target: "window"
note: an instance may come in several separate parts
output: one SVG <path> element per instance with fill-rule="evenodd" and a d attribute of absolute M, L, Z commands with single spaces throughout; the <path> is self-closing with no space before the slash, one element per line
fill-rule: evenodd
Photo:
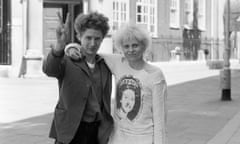
<path fill-rule="evenodd" d="M 193 0 L 185 0 L 184 5 L 184 28 L 188 29 L 192 29 L 193 25 Z"/>
<path fill-rule="evenodd" d="M 136 7 L 136 23 L 144 28 L 145 28 L 149 31 L 152 36 L 156 36 L 157 34 L 157 16 L 156 11 L 157 1 L 155 0 L 137 0 Z"/>
<path fill-rule="evenodd" d="M 113 0 L 113 31 L 117 30 L 122 25 L 128 22 L 129 20 L 129 0 Z"/>
<path fill-rule="evenodd" d="M 180 26 L 180 19 L 179 21 L 180 13 L 179 11 L 180 7 L 179 0 L 170 0 L 170 27 L 173 28 L 179 28 Z"/>
<path fill-rule="evenodd" d="M 198 0 L 198 4 L 199 8 L 198 13 L 198 28 L 201 30 L 205 30 L 206 28 L 206 0 Z"/>

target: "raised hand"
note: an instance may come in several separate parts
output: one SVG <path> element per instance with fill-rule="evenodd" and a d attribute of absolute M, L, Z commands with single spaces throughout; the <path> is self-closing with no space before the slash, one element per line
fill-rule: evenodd
<path fill-rule="evenodd" d="M 63 19 L 59 11 L 58 13 L 57 13 L 58 17 L 58 25 L 56 31 L 57 44 L 55 50 L 56 52 L 61 51 L 62 53 L 64 49 L 67 42 L 68 43 L 70 40 L 70 15 L 68 12 L 65 23 L 64 24 Z"/>

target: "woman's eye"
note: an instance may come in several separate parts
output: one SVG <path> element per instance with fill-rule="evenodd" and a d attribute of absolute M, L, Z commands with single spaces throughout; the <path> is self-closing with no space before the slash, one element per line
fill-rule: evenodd
<path fill-rule="evenodd" d="M 129 45 L 124 45 L 124 47 L 123 45 L 124 49 L 128 49 L 129 47 Z"/>

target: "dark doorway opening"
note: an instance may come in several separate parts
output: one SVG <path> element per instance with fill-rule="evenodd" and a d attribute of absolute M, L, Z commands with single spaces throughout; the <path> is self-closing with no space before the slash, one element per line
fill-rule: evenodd
<path fill-rule="evenodd" d="M 44 11 L 43 18 L 43 53 L 45 56 L 49 52 L 51 48 L 55 46 L 56 42 L 56 29 L 58 24 L 58 20 L 57 13 L 58 12 L 62 15 L 64 22 L 65 20 L 68 12 L 72 16 L 71 19 L 70 35 L 71 35 L 70 41 L 72 42 L 76 41 L 76 39 L 73 24 L 74 24 L 74 20 L 78 14 L 83 12 L 83 5 L 81 1 L 69 1 L 69 4 L 67 1 L 63 2 L 51 1 L 52 2 L 46 1 L 44 3 L 44 8 L 43 13 Z"/>
<path fill-rule="evenodd" d="M 0 65 L 11 65 L 12 61 L 11 44 L 11 0 L 0 0 Z"/>

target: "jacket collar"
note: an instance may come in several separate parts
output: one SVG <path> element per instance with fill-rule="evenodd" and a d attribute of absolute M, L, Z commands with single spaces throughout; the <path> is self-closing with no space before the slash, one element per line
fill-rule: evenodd
<path fill-rule="evenodd" d="M 91 74 L 85 60 L 86 58 L 84 55 L 83 57 L 77 60 L 72 60 L 74 61 L 74 65 L 75 64 L 81 68 L 89 77 Z M 103 62 L 103 58 L 97 54 L 95 58 L 96 60 L 96 64 L 101 62 L 102 60 Z"/>

